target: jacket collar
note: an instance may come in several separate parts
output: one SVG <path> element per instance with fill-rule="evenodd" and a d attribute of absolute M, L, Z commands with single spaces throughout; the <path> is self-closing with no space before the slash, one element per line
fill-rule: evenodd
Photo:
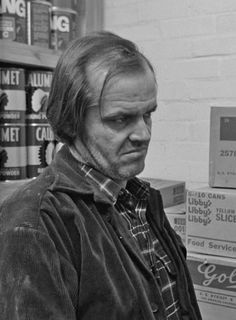
<path fill-rule="evenodd" d="M 50 169 L 51 169 L 55 178 L 54 183 L 52 184 L 50 189 L 53 191 L 63 191 L 63 192 L 67 191 L 71 193 L 79 194 L 85 196 L 93 196 L 95 201 L 108 203 L 112 203 L 112 200 L 105 196 L 103 192 L 102 192 L 92 184 L 89 183 L 84 176 L 79 168 L 80 164 L 79 162 L 71 153 L 68 146 L 63 145 L 61 149 L 57 152 L 53 160 L 50 165 Z"/>
<path fill-rule="evenodd" d="M 115 205 L 114 196 L 116 201 L 119 195 L 122 188 L 123 193 L 127 191 L 121 187 L 111 180 L 110 183 L 112 194 L 113 192 L 113 197 L 107 194 L 98 187 L 98 184 L 89 182 L 89 179 L 86 178 L 84 173 L 81 169 L 82 164 L 79 159 L 76 158 L 73 153 L 68 146 L 64 145 L 56 154 L 50 166 L 54 173 L 55 179 L 53 184 L 51 187 L 52 190 L 73 192 L 82 195 L 89 195 L 93 196 L 95 201 L 109 203 Z M 130 190 L 132 194 L 137 194 L 138 198 L 146 198 L 149 193 L 149 183 L 141 182 L 137 177 L 128 181 L 127 185 Z M 97 175 L 101 175 L 98 171 Z M 102 177 L 97 177 L 100 179 Z"/>

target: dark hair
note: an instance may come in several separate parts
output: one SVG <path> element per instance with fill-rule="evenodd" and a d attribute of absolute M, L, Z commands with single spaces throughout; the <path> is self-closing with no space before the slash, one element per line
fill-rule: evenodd
<path fill-rule="evenodd" d="M 47 107 L 47 118 L 57 138 L 63 142 L 71 145 L 76 137 L 83 134 L 83 122 L 86 108 L 94 104 L 93 97 L 93 93 L 88 78 L 88 68 L 92 63 L 96 63 L 98 68 L 102 68 L 107 71 L 98 102 L 99 106 L 104 89 L 110 79 L 121 73 L 125 74 L 130 73 L 145 72 L 147 66 L 154 72 L 152 65 L 144 55 L 140 52 L 135 44 L 110 32 L 103 31 L 94 33 L 74 40 L 62 54 L 58 62 L 54 72 Z"/>

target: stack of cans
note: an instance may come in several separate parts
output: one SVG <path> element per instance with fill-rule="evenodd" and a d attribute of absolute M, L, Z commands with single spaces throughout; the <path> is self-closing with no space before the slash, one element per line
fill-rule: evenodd
<path fill-rule="evenodd" d="M 59 148 L 62 145 L 56 141 L 46 118 L 46 106 L 52 78 L 52 71 L 46 70 L 34 70 L 29 67 L 25 68 L 16 66 L 10 67 L 4 65 L 0 66 L 0 180 L 14 180 L 37 177 L 51 161 L 55 153 Z M 39 0 L 0 0 L 0 39 L 3 39 L 56 50 L 64 50 L 69 42 L 74 39 L 76 34 L 77 4 L 77 0 L 53 0 L 49 1 Z"/>
<path fill-rule="evenodd" d="M 51 161 L 53 151 L 55 147 L 54 135 L 46 119 L 46 111 L 47 99 L 50 88 L 52 77 L 52 72 L 49 71 L 34 70 L 26 72 L 26 103 L 27 107 L 26 122 L 26 130 L 27 136 L 26 140 L 27 144 L 27 177 L 30 178 L 35 177 L 40 174 L 43 170 Z"/>
<path fill-rule="evenodd" d="M 26 178 L 27 174 L 26 170 L 27 162 L 26 133 L 25 117 L 26 113 L 25 81 L 25 71 L 20 68 L 8 68 L 0 68 L 0 180 L 9 180 L 22 179 Z"/>
<path fill-rule="evenodd" d="M 2 67 L 0 70 L 0 180 L 14 180 L 37 177 L 50 163 L 59 145 L 54 136 L 46 117 L 47 98 L 49 93 L 52 77 L 52 71 L 36 70 L 32 70 L 20 68 L 12 68 Z"/>
<path fill-rule="evenodd" d="M 76 28 L 77 12 L 75 9 L 78 3 L 74 0 L 53 0 L 49 1 L 37 0 L 1 0 L 0 17 L 0 38 L 23 43 L 30 45 L 36 45 L 45 48 L 49 48 L 57 50 L 64 50 L 68 43 L 76 37 Z"/>

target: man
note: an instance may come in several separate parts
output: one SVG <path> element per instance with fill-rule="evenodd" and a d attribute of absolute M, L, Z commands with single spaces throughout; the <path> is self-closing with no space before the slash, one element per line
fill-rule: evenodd
<path fill-rule="evenodd" d="M 151 117 L 157 106 L 157 86 L 153 68 L 148 60 L 133 43 L 109 32 L 100 32 L 75 40 L 62 55 L 55 70 L 48 102 L 47 117 L 57 138 L 64 144 L 51 163 L 40 176 L 28 183 L 3 204 L 1 210 L 0 269 L 0 314 L 4 320 L 42 319 L 59 320 L 140 320 L 164 319 L 173 320 L 200 320 L 201 318 L 190 276 L 185 263 L 185 250 L 180 239 L 170 226 L 164 213 L 160 193 L 136 177 L 143 169 L 151 134 Z"/>

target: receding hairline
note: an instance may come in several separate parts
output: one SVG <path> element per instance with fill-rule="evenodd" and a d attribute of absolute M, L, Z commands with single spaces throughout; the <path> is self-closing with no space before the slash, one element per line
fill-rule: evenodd
<path fill-rule="evenodd" d="M 141 55 L 140 64 L 139 62 L 138 67 L 125 69 L 119 69 L 119 67 L 116 69 L 111 67 L 110 63 L 103 63 L 102 59 L 95 59 L 91 63 L 87 65 L 86 70 L 87 78 L 90 88 L 93 92 L 93 96 L 97 101 L 101 100 L 104 92 L 106 88 L 112 80 L 123 76 L 126 77 L 133 77 L 137 75 L 145 75 L 149 71 L 153 74 L 153 78 L 156 83 L 155 71 L 150 64 L 147 59 Z M 100 88 L 96 87 L 99 82 Z M 101 77 L 101 81 L 97 78 Z"/>
<path fill-rule="evenodd" d="M 145 72 L 147 65 L 153 74 L 156 83 L 155 72 L 151 63 L 147 57 L 142 53 L 136 44 L 129 40 L 108 32 L 101 32 L 75 39 L 62 54 L 59 59 L 55 69 L 48 102 L 47 115 L 48 120 L 52 127 L 55 134 L 60 140 L 72 144 L 75 137 L 83 133 L 83 125 L 87 107 L 97 104 L 101 107 L 103 94 L 112 79 L 115 79 L 116 76 L 122 78 L 122 73 L 124 77 Z M 96 70 L 97 78 L 102 74 L 103 76 L 97 88 L 91 80 Z"/>

